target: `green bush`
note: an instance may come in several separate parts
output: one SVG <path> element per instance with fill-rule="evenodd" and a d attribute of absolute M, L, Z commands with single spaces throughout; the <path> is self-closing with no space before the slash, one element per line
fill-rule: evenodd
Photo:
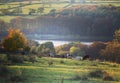
<path fill-rule="evenodd" d="M 10 54 L 9 59 L 12 63 L 23 63 L 24 61 L 24 56 L 22 55 L 11 55 Z"/>
<path fill-rule="evenodd" d="M 71 79 L 76 80 L 80 80 L 81 78 L 81 76 L 77 74 L 78 75 L 76 75 Z"/>
<path fill-rule="evenodd" d="M 81 65 L 77 62 L 73 63 L 76 65 Z"/>
<path fill-rule="evenodd" d="M 62 64 L 66 63 L 62 60 L 60 60 L 60 63 Z"/>
<path fill-rule="evenodd" d="M 0 68 L 0 77 L 7 78 L 9 74 L 9 68 L 7 66 L 3 65 L 1 65 Z"/>
<path fill-rule="evenodd" d="M 12 69 L 10 70 L 11 74 L 10 72 L 11 76 L 10 74 L 9 79 L 11 82 L 19 82 L 24 80 L 26 78 L 23 78 L 23 71 L 20 69 Z"/>
<path fill-rule="evenodd" d="M 4 64 L 7 63 L 8 59 L 7 55 L 5 54 L 0 54 L 0 64 Z"/>
<path fill-rule="evenodd" d="M 29 59 L 29 56 L 24 55 L 23 58 L 24 61 L 29 61 L 30 57 Z"/>
<path fill-rule="evenodd" d="M 73 80 L 88 80 L 88 79 L 87 75 L 83 74 L 79 75 L 80 74 L 76 74 L 72 79 Z"/>
<path fill-rule="evenodd" d="M 4 78 L 8 76 L 9 72 L 8 67 L 6 65 L 8 62 L 8 58 L 6 54 L 0 54 L 0 77 L 3 77 Z"/>
<path fill-rule="evenodd" d="M 36 58 L 36 56 L 30 56 L 29 59 L 29 61 L 33 63 L 37 61 Z"/>
<path fill-rule="evenodd" d="M 48 62 L 49 66 L 52 65 L 53 65 L 53 61 L 51 60 L 49 61 Z"/>
<path fill-rule="evenodd" d="M 96 78 L 102 77 L 104 73 L 103 72 L 102 70 L 99 69 L 89 72 L 88 76 Z"/>
<path fill-rule="evenodd" d="M 17 69 L 9 68 L 6 66 L 1 66 L 0 69 L 0 78 L 4 79 L 5 80 L 7 81 L 5 82 L 9 81 L 10 83 L 15 82 L 19 82 L 24 80 L 26 78 L 24 77 L 23 76 L 23 71 L 21 69 Z"/>

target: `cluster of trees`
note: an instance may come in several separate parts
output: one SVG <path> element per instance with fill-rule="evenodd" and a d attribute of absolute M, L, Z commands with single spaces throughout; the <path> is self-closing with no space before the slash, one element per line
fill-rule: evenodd
<path fill-rule="evenodd" d="M 120 50 L 119 52 L 120 48 L 120 30 L 119 28 L 116 32 L 115 30 L 115 36 L 114 34 L 115 38 L 112 42 L 110 42 L 108 43 L 105 49 L 101 50 L 101 54 L 102 58 L 103 58 L 109 61 L 120 63 L 120 59 L 119 61 L 120 55 Z"/>
<path fill-rule="evenodd" d="M 37 54 L 39 57 L 44 56 L 55 56 L 56 55 L 55 48 L 52 42 L 44 42 L 46 43 L 39 44 L 35 46 L 32 46 L 30 50 L 30 53 L 35 54 Z"/>
<path fill-rule="evenodd" d="M 56 53 L 55 54 L 55 49 L 53 43 L 51 42 L 46 42 L 42 44 L 38 44 L 37 42 L 31 40 L 27 40 L 27 39 L 22 32 L 18 29 L 11 29 L 13 28 L 9 29 L 8 35 L 5 37 L 4 38 L 0 43 L 0 53 L 3 53 L 12 54 L 10 53 L 15 54 L 20 54 L 18 53 L 25 55 L 23 54 L 29 55 L 36 54 L 34 55 L 43 56 L 48 56 L 49 54 L 54 56 Z"/>
<path fill-rule="evenodd" d="M 99 55 L 100 50 L 105 48 L 106 46 L 106 44 L 102 42 L 94 42 L 90 45 L 86 45 L 79 42 L 75 42 L 67 44 L 60 46 L 56 47 L 56 54 L 58 55 L 62 55 L 71 54 L 73 57 L 80 56 L 82 57 L 88 54 L 88 56 L 89 54 L 91 58 L 94 59 L 100 58 L 100 53 Z"/>
<path fill-rule="evenodd" d="M 30 8 L 29 15 L 31 15 L 35 13 L 39 14 L 40 12 L 40 14 L 44 13 L 44 7 L 39 7 L 36 11 L 35 9 L 31 9 Z"/>
<path fill-rule="evenodd" d="M 60 46 L 56 47 L 56 54 L 59 55 L 63 55 L 68 53 L 73 55 L 74 56 L 80 56 L 82 57 L 87 54 L 90 55 L 90 58 L 95 59 L 105 60 L 115 62 L 120 63 L 119 59 L 120 57 L 120 29 L 116 31 L 115 32 L 115 36 L 114 34 L 115 38 L 114 37 L 113 41 L 104 43 L 105 42 L 94 42 L 90 45 L 86 45 L 79 43 L 81 42 L 76 42 L 67 44 Z"/>
<path fill-rule="evenodd" d="M 80 6 L 82 5 L 73 6 L 69 8 L 65 8 L 61 10 L 58 12 L 56 12 L 57 15 L 57 13 L 64 16 L 82 16 L 80 15 L 85 16 L 90 16 L 95 17 L 100 16 L 98 17 L 103 17 L 107 15 L 107 17 L 112 17 L 110 18 L 119 17 L 119 13 L 120 9 L 119 6 L 115 6 L 110 4 L 108 5 L 90 5 L 92 6 L 88 5 L 84 5 Z"/>
<path fill-rule="evenodd" d="M 17 63 L 23 63 L 25 61 L 35 62 L 36 61 L 36 57 L 34 53 L 32 53 L 32 51 L 30 55 L 30 51 L 32 48 L 30 47 L 35 46 L 36 46 L 39 44 L 31 40 L 28 40 L 22 32 L 18 29 L 9 29 L 8 35 L 6 37 L 5 36 L 1 42 L 0 40 L 0 54 L 5 54 L 5 58 L 6 56 L 5 60 L 7 59 L 9 60 L 7 60 L 8 64 Z"/>

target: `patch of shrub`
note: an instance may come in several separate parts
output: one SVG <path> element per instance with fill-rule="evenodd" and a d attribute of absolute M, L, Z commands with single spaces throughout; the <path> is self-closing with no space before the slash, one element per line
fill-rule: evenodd
<path fill-rule="evenodd" d="M 23 63 L 24 61 L 24 57 L 21 55 L 9 55 L 9 60 L 13 63 Z"/>
<path fill-rule="evenodd" d="M 75 62 L 75 65 L 81 65 L 77 62 Z"/>
<path fill-rule="evenodd" d="M 36 56 L 30 56 L 29 59 L 29 61 L 33 63 L 37 61 L 36 58 Z"/>
<path fill-rule="evenodd" d="M 23 58 L 24 61 L 29 61 L 29 56 L 24 55 Z"/>
<path fill-rule="evenodd" d="M 0 77 L 7 78 L 9 74 L 9 68 L 8 67 L 4 65 L 0 65 Z"/>
<path fill-rule="evenodd" d="M 88 77 L 86 75 L 82 75 L 81 80 L 88 80 Z"/>
<path fill-rule="evenodd" d="M 8 78 L 7 77 L 9 73 L 9 68 L 7 66 L 8 62 L 8 58 L 6 54 L 0 54 L 0 77 L 4 78 Z"/>
<path fill-rule="evenodd" d="M 0 54 L 0 64 L 4 64 L 7 63 L 8 59 L 7 55 L 5 54 Z"/>
<path fill-rule="evenodd" d="M 53 65 L 53 61 L 51 60 L 49 61 L 48 62 L 49 66 L 52 65 Z"/>
<path fill-rule="evenodd" d="M 23 81 L 24 77 L 23 79 L 23 71 L 19 69 L 11 69 L 11 74 L 9 78 L 10 81 L 14 82 L 18 82 Z"/>
<path fill-rule="evenodd" d="M 80 75 L 76 75 L 71 79 L 76 80 L 80 80 L 81 78 L 81 76 Z"/>
<path fill-rule="evenodd" d="M 98 78 L 103 76 L 103 71 L 99 69 L 97 70 L 91 71 L 88 75 L 91 77 Z"/>
<path fill-rule="evenodd" d="M 98 66 L 96 63 L 92 63 L 91 66 Z"/>
<path fill-rule="evenodd" d="M 87 75 L 82 75 L 84 74 L 81 75 L 77 74 L 71 79 L 74 80 L 88 80 L 88 79 Z"/>
<path fill-rule="evenodd" d="M 114 81 L 114 78 L 108 73 L 104 73 L 103 78 L 104 81 Z"/>
<path fill-rule="evenodd" d="M 60 63 L 62 64 L 66 63 L 62 60 L 60 60 Z"/>
<path fill-rule="evenodd" d="M 113 63 L 108 66 L 110 67 L 117 67 L 119 66 L 115 63 Z"/>

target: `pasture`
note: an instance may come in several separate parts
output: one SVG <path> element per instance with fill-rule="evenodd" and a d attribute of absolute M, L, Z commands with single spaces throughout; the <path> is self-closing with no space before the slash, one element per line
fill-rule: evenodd
<path fill-rule="evenodd" d="M 23 9 L 22 10 L 22 13 L 18 14 L 14 14 L 6 15 L 2 14 L 1 10 L 0 13 L 0 19 L 4 20 L 5 22 L 9 22 L 11 19 L 16 17 L 17 16 L 21 16 L 27 18 L 25 17 L 29 18 L 39 16 L 46 14 L 48 14 L 52 9 L 61 10 L 61 9 L 71 7 L 73 5 L 79 5 L 77 4 L 84 5 L 84 4 L 88 5 L 86 4 L 91 5 L 102 5 L 100 4 L 105 5 L 112 4 L 110 5 L 120 6 L 120 2 L 116 0 L 102 1 L 104 0 L 94 0 L 94 2 L 92 3 L 90 3 L 90 0 L 86 0 L 86 3 L 77 3 L 78 1 L 76 0 L 76 3 L 71 4 L 66 0 L 67 2 L 62 1 L 61 3 L 55 3 L 43 4 L 39 1 L 32 1 L 31 5 L 30 3 L 29 5 L 29 1 L 19 2 L 12 2 L 4 4 L 0 4 L 0 10 L 7 9 L 11 12 L 16 9 L 19 8 Z M 41 7 L 44 7 L 44 10 L 42 14 L 38 14 L 36 13 L 32 15 L 29 15 L 30 9 L 34 9 L 36 10 Z"/>
<path fill-rule="evenodd" d="M 41 58 L 37 58 L 37 62 L 33 63 L 29 62 L 25 62 L 24 64 L 17 64 L 9 67 L 13 69 L 20 69 L 22 72 L 22 77 L 25 79 L 22 81 L 18 83 L 120 83 L 120 65 L 115 63 L 106 62 L 94 61 L 84 60 L 86 61 L 80 61 L 72 59 L 68 59 L 52 58 L 45 57 Z M 108 76 L 108 80 L 104 79 L 107 75 Z"/>

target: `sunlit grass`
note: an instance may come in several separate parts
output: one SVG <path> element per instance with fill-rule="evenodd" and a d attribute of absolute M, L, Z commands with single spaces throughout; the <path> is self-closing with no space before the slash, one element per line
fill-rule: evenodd
<path fill-rule="evenodd" d="M 30 2 L 26 1 L 24 2 L 13 2 L 2 5 L 0 5 L 0 9 L 2 9 L 13 8 L 13 9 L 10 9 L 10 11 L 14 10 L 14 8 L 15 7 L 17 7 L 23 4 L 25 5 L 22 7 L 21 7 L 23 11 L 23 12 L 21 13 L 26 15 L 21 17 L 33 17 L 35 16 L 30 16 L 28 15 L 30 10 L 31 9 L 35 9 L 36 11 L 39 7 L 43 7 L 43 3 L 42 5 L 39 1 L 32 1 L 33 4 L 27 4 Z M 43 13 L 41 14 L 47 14 L 51 11 L 50 10 L 54 9 L 59 10 L 67 6 L 69 3 L 55 4 L 56 3 L 52 4 L 51 3 L 51 7 L 49 4 L 44 5 L 44 9 L 45 8 Z M 100 4 L 105 5 L 111 4 L 115 6 L 120 6 L 120 3 L 113 3 L 118 1 L 114 0 L 115 1 L 110 0 L 112 1 L 107 1 L 112 3 L 103 3 L 105 2 L 98 4 L 100 3 L 98 2 L 102 0 L 97 0 L 93 2 L 96 2 L 94 4 L 88 3 L 85 4 L 91 5 L 89 4 L 94 5 L 102 5 Z M 14 16 L 8 16 L 4 15 L 6 16 L 0 16 L 0 19 L 4 20 L 5 22 L 9 22 L 10 20 L 14 18 Z M 69 7 L 73 5 L 79 5 L 77 4 L 70 4 Z M 36 14 L 38 13 L 33 14 L 38 16 L 40 16 Z M 82 5 L 85 5 L 83 4 L 79 3 Z M 86 1 L 89 2 L 89 0 Z M 0 13 L 1 15 L 1 11 Z"/>
<path fill-rule="evenodd" d="M 11 22 L 9 21 L 17 16 L 0 16 L 0 19 L 6 22 Z"/>
<path fill-rule="evenodd" d="M 25 14 L 29 16 L 21 16 L 23 17 L 32 18 L 36 16 L 30 16 L 27 14 L 29 14 L 30 9 L 35 9 L 36 11 L 39 7 L 43 7 L 43 4 L 33 4 L 29 5 L 26 5 L 22 7 L 21 7 L 23 12 L 21 13 L 24 14 Z M 46 14 L 50 12 L 50 10 L 54 9 L 58 10 L 63 8 L 65 6 L 69 4 L 64 3 L 66 4 L 58 4 L 60 5 L 56 4 L 52 4 L 51 6 L 47 5 L 46 4 L 44 10 L 43 14 Z M 0 9 L 6 9 L 10 7 L 10 8 L 14 8 L 9 10 L 11 11 L 15 8 L 12 7 L 16 7 L 20 6 L 20 2 L 14 2 L 12 3 L 7 4 L 3 5 L 0 5 Z M 3 15 L 5 16 L 0 16 L 0 19 L 5 20 L 3 21 L 8 22 L 15 17 L 17 16 L 11 16 Z M 26 1 L 26 3 L 27 3 L 27 2 Z M 0 13 L 1 13 L 1 12 L 0 11 Z"/>
<path fill-rule="evenodd" d="M 67 5 L 68 4 L 58 4 L 60 5 L 56 4 L 52 4 L 51 6 L 48 4 L 47 3 L 44 7 L 44 12 L 42 13 L 46 14 L 49 13 L 50 10 L 53 9 L 59 10 L 60 9 Z M 22 6 L 23 12 L 23 14 L 28 14 L 29 10 L 29 9 L 33 9 L 37 10 L 39 7 L 43 7 L 43 4 L 34 4 L 30 5 L 27 6 L 23 7 Z"/>
<path fill-rule="evenodd" d="M 119 78 L 120 80 L 120 65 L 115 63 L 106 62 L 92 61 L 87 60 L 85 61 L 79 61 L 72 59 L 67 59 L 53 58 L 49 58 L 45 57 L 43 58 L 39 58 L 38 57 L 37 62 L 33 63 L 29 62 L 25 62 L 24 64 L 17 64 L 13 66 L 10 66 L 10 68 L 14 68 L 14 69 L 18 68 L 22 70 L 24 70 L 24 76 L 28 78 L 27 79 L 25 82 L 22 83 L 30 82 L 29 83 L 58 83 L 58 80 L 61 83 L 62 78 L 64 78 L 64 83 L 81 83 L 79 82 L 88 83 L 118 83 L 120 82 Z M 87 76 L 88 80 L 72 80 L 71 77 L 72 79 L 75 75 L 79 74 L 77 75 L 86 75 L 90 72 L 94 70 L 101 70 L 107 72 L 114 77 L 116 81 L 103 81 L 102 78 L 92 78 L 88 77 Z M 53 64 L 51 65 L 48 64 L 49 61 L 53 61 Z M 60 63 L 61 60 L 65 62 L 64 63 Z"/>
<path fill-rule="evenodd" d="M 0 16 L 0 19 L 2 20 L 9 23 L 9 24 L 10 20 L 14 19 L 15 18 L 20 16 L 9 16 L 10 15 Z M 36 18 L 37 16 L 22 16 L 22 17 L 24 17 L 24 18 L 28 18 L 28 19 Z M 21 17 L 21 16 L 20 17 Z"/>

